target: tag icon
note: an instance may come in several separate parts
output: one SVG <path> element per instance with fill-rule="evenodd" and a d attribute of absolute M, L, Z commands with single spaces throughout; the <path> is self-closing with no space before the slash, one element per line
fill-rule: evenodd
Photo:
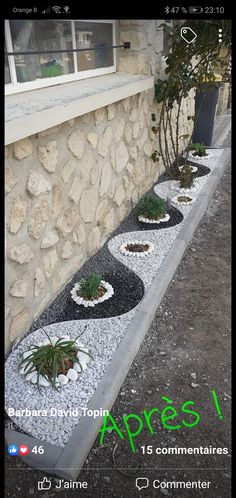
<path fill-rule="evenodd" d="M 191 29 L 193 28 L 187 27 L 182 27 L 180 33 L 182 38 L 189 44 L 191 44 L 197 38 L 197 34 Z"/>

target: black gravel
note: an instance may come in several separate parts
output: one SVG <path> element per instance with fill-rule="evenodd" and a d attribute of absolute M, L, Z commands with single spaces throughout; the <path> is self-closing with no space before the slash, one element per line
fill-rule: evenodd
<path fill-rule="evenodd" d="M 211 170 L 207 166 L 203 165 L 197 164 L 196 163 L 192 161 L 187 161 L 193 166 L 198 166 L 198 171 L 194 172 L 193 175 L 194 178 L 201 177 L 206 175 L 209 174 Z M 185 162 L 183 161 L 180 163 L 182 164 Z"/>
<path fill-rule="evenodd" d="M 72 279 L 65 287 L 51 304 L 32 325 L 29 331 L 30 333 L 40 327 L 54 323 L 63 321 L 88 319 L 107 318 L 117 316 L 126 313 L 131 310 L 139 303 L 143 296 L 144 292 L 144 286 L 142 280 L 133 272 L 113 257 L 106 246 L 103 246 L 97 253 L 86 262 L 80 270 L 76 272 Z M 109 282 L 114 287 L 114 295 L 109 299 L 93 307 L 78 306 L 72 299 L 70 293 L 73 287 L 80 279 L 89 275 L 92 271 L 99 273 L 105 281 Z"/>
<path fill-rule="evenodd" d="M 196 172 L 192 173 L 193 177 L 194 178 L 201 177 L 206 175 L 210 173 L 211 169 L 204 165 L 202 165 L 200 164 L 190 160 L 188 160 L 188 164 L 192 165 L 193 166 L 197 166 L 198 168 L 198 170 Z M 158 179 L 158 180 L 157 184 L 170 180 L 170 177 L 165 173 L 163 173 Z M 180 166 L 182 166 L 183 165 L 185 160 L 184 158 L 180 158 Z"/>
<path fill-rule="evenodd" d="M 154 230 L 158 230 L 174 226 L 178 224 L 183 220 L 183 216 L 181 212 L 177 209 L 175 207 L 171 207 L 166 210 L 166 212 L 170 215 L 170 219 L 166 222 L 161 222 L 158 224 L 156 224 L 140 222 L 137 217 L 137 212 L 136 214 L 135 209 L 129 214 L 125 221 L 126 221 L 126 225 L 129 224 L 129 230 L 125 230 L 130 232 L 137 231 Z"/>

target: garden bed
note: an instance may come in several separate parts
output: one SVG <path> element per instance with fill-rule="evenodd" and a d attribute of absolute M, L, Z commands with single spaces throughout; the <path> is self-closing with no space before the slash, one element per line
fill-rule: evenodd
<path fill-rule="evenodd" d="M 201 157 L 196 155 L 195 157 L 194 152 L 190 151 L 188 155 L 188 162 L 197 164 L 211 168 L 211 167 L 217 159 L 219 157 L 219 153 L 220 149 L 206 149 L 206 151 L 207 155 Z M 183 158 L 185 155 L 187 154 L 183 154 Z"/>
<path fill-rule="evenodd" d="M 22 410 L 26 409 L 35 410 L 43 409 L 50 414 L 50 408 L 72 410 L 77 407 L 77 414 L 73 416 L 56 417 L 50 416 L 11 416 L 12 420 L 20 430 L 41 440 L 60 447 L 65 446 L 77 425 L 82 415 L 82 409 L 87 407 L 113 358 L 133 319 L 140 303 L 155 278 L 185 221 L 186 217 L 194 206 L 194 202 L 192 205 L 178 206 L 178 209 L 170 208 L 174 213 L 181 213 L 182 221 L 174 225 L 162 227 L 158 225 L 149 230 L 145 229 L 139 230 L 139 221 L 130 227 L 134 213 L 128 216 L 111 236 L 104 247 L 93 257 L 82 268 L 48 308 L 32 326 L 27 334 L 15 347 L 6 362 L 6 409 L 12 408 Z M 19 373 L 19 365 L 23 354 L 32 344 L 45 338 L 43 331 L 39 329 L 42 325 L 49 335 L 60 337 L 66 334 L 75 339 L 88 325 L 81 337 L 82 344 L 90 351 L 93 358 L 76 382 L 70 382 L 59 391 L 55 391 L 52 387 L 42 388 L 41 393 L 36 386 L 27 382 Z M 77 281 L 83 276 L 88 273 L 91 268 L 102 274 L 104 280 L 110 283 L 114 290 L 114 295 L 108 300 L 90 309 L 79 306 L 71 299 L 70 292 Z M 148 240 L 155 246 L 153 252 L 144 258 L 133 258 L 120 252 L 120 245 L 131 240 L 137 240 L 144 243 Z M 158 181 L 154 188 L 154 192 L 163 199 L 169 199 L 180 194 L 172 189 L 173 181 Z M 198 178 L 199 188 L 195 195 L 197 199 L 208 179 L 207 175 Z M 223 151 L 218 149 L 214 156 L 214 161 L 209 159 L 208 165 L 212 170 Z"/>
<path fill-rule="evenodd" d="M 108 318 L 124 314 L 128 312 L 138 305 L 143 296 L 144 292 L 143 282 L 132 272 L 112 256 L 109 251 L 106 243 L 93 257 L 88 260 L 78 272 L 76 272 L 72 279 L 58 295 L 54 301 L 50 305 L 31 326 L 29 332 L 30 333 L 42 326 L 63 321 Z M 104 280 L 112 285 L 115 294 L 109 299 L 92 308 L 88 307 L 80 306 L 71 299 L 71 291 L 76 283 L 83 277 L 87 276 L 92 271 L 96 271 L 102 274 Z"/>
<path fill-rule="evenodd" d="M 193 177 L 199 177 L 204 176 L 209 174 L 211 170 L 210 169 L 207 164 L 207 162 L 205 165 L 199 162 L 194 160 L 193 158 L 189 158 L 188 161 L 188 163 L 192 166 L 197 167 L 197 171 L 193 172 Z M 181 157 L 180 160 L 180 165 L 184 165 L 185 160 L 184 157 Z M 203 162 L 204 164 L 204 161 Z"/>

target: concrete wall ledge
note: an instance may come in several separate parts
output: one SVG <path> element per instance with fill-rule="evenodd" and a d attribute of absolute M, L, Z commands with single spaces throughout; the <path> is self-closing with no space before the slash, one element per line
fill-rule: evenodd
<path fill-rule="evenodd" d="M 145 75 L 135 75 L 117 72 L 112 74 L 105 75 L 78 81 L 6 96 L 5 99 L 5 144 L 7 145 L 69 120 L 113 103 L 128 97 L 150 89 L 154 87 L 154 77 Z"/>

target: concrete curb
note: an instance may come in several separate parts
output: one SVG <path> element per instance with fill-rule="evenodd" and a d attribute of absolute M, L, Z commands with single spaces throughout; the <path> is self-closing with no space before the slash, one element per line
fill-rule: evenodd
<path fill-rule="evenodd" d="M 138 306 L 136 313 L 129 326 L 126 333 L 93 397 L 88 406 L 89 410 L 111 409 L 133 361 L 153 320 L 155 313 L 172 278 L 192 237 L 197 226 L 200 221 L 221 177 L 229 162 L 231 153 L 230 149 L 225 149 L 218 160 L 202 191 L 185 221 L 184 225 L 180 231 L 153 281 L 151 286 Z M 44 443 L 31 437 L 31 444 L 47 446 L 47 457 L 43 459 L 38 455 L 22 458 L 25 462 L 34 467 L 43 469 L 51 474 L 70 480 L 76 480 L 101 426 L 103 422 L 103 417 L 98 417 L 94 419 L 90 417 L 82 417 L 66 445 L 63 449 Z M 8 441 L 22 444 L 28 442 L 23 434 L 8 430 L 6 436 Z M 13 434 L 17 434 L 18 439 L 14 438 Z"/>

